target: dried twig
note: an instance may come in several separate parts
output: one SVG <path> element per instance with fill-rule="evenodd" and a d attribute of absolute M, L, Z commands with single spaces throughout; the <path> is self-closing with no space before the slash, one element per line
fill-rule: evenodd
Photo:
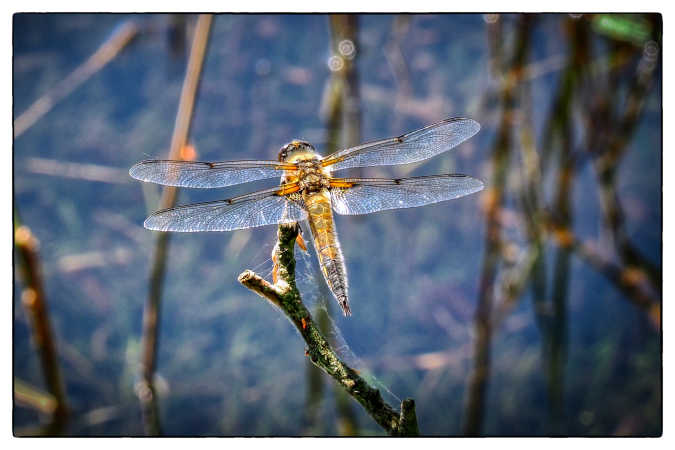
<path fill-rule="evenodd" d="M 500 97 L 503 109 L 501 122 L 497 135 L 493 157 L 493 171 L 490 189 L 486 190 L 486 231 L 485 254 L 482 273 L 479 285 L 478 304 L 474 321 L 476 333 L 475 340 L 474 367 L 468 384 L 464 431 L 468 435 L 477 435 L 481 433 L 485 412 L 486 387 L 490 371 L 490 349 L 493 330 L 492 312 L 494 300 L 494 289 L 501 259 L 502 231 L 499 222 L 499 214 L 503 201 L 508 166 L 512 151 L 511 142 L 513 129 L 512 120 L 517 103 L 515 86 L 503 81 L 500 91 Z M 513 71 L 523 67 L 529 47 L 532 16 L 523 14 L 511 65 Z"/>
<path fill-rule="evenodd" d="M 623 209 L 617 191 L 617 178 L 621 160 L 627 151 L 630 140 L 640 121 L 644 107 L 655 78 L 654 71 L 657 66 L 659 50 L 658 46 L 655 42 L 649 50 L 645 50 L 629 87 L 624 109 L 613 125 L 615 132 L 609 133 L 602 146 L 602 152 L 594 161 L 593 166 L 596 172 L 599 184 L 600 203 L 603 216 L 619 256 L 625 265 L 640 267 L 645 273 L 656 290 L 662 290 L 662 270 L 658 265 L 650 261 L 630 240 L 625 225 Z"/>
<path fill-rule="evenodd" d="M 49 314 L 37 252 L 38 242 L 28 227 L 20 224 L 17 211 L 15 211 L 14 234 L 15 246 L 19 256 L 20 266 L 25 285 L 21 295 L 22 302 L 31 319 L 33 327 L 33 342 L 39 354 L 47 388 L 54 400 L 51 422 L 44 431 L 47 435 L 58 433 L 68 416 L 68 410 L 65 390 L 60 371 L 54 337 L 49 318 Z"/>
<path fill-rule="evenodd" d="M 654 326 L 659 328 L 661 310 L 659 298 L 651 294 L 648 279 L 640 267 L 632 266 L 622 266 L 604 257 L 591 245 L 578 239 L 571 229 L 565 227 L 550 215 L 546 219 L 546 223 L 557 245 L 573 252 L 583 261 L 587 263 L 616 286 L 621 291 L 626 295 L 626 299 L 647 313 Z"/>
<path fill-rule="evenodd" d="M 25 111 L 14 120 L 14 139 L 20 136 L 43 116 L 52 109 L 54 105 L 66 97 L 118 55 L 120 51 L 126 47 L 139 32 L 138 26 L 133 22 L 126 22 L 116 30 L 113 35 L 99 47 L 96 52 L 58 84 L 37 100 Z"/>
<path fill-rule="evenodd" d="M 155 372 L 158 344 L 160 303 L 168 251 L 170 233 L 158 233 L 150 279 L 150 288 L 143 315 L 142 360 L 142 380 L 137 388 L 137 393 L 143 409 L 147 434 L 155 435 L 160 433 L 157 401 L 152 381 Z M 186 146 L 198 87 L 209 37 L 212 15 L 199 15 L 180 99 L 169 155 L 169 159 L 179 159 L 182 149 Z M 174 206 L 177 196 L 178 188 L 167 186 L 163 190 L 160 202 L 160 210 Z"/>
<path fill-rule="evenodd" d="M 238 280 L 246 287 L 269 301 L 281 310 L 297 329 L 307 345 L 306 354 L 314 364 L 330 376 L 351 396 L 363 406 L 368 414 L 388 433 L 395 436 L 415 436 L 419 434 L 416 417 L 414 400 L 408 398 L 402 402 L 400 413 L 383 401 L 379 391 L 367 383 L 357 372 L 342 361 L 337 355 L 319 329 L 302 300 L 295 281 L 295 267 L 294 248 L 298 230 L 298 225 L 280 225 L 278 231 L 278 242 L 274 249 L 274 257 L 278 266 L 278 280 L 274 285 L 248 269 L 239 275 Z"/>
<path fill-rule="evenodd" d="M 128 175 L 128 170 L 110 167 L 104 165 L 83 163 L 69 162 L 56 159 L 37 157 L 26 158 L 25 168 L 30 172 L 36 174 L 98 182 L 117 184 L 127 184 L 132 182 Z"/>

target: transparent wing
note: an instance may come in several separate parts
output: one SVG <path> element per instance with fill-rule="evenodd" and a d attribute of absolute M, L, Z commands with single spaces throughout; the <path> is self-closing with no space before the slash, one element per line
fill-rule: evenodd
<path fill-rule="evenodd" d="M 174 160 L 145 160 L 134 165 L 129 172 L 133 178 L 143 181 L 156 183 L 164 185 L 195 188 L 213 188 L 229 186 L 262 179 L 277 177 L 283 176 L 283 170 L 293 170 L 295 165 L 273 161 L 238 161 L 216 162 L 198 162 Z"/>
<path fill-rule="evenodd" d="M 283 194 L 281 188 L 277 187 L 225 200 L 185 205 L 159 211 L 148 217 L 144 223 L 145 228 L 160 231 L 192 232 L 203 231 L 227 231 L 281 223 L 289 223 L 304 220 L 308 217 L 301 203 Z"/>
<path fill-rule="evenodd" d="M 331 154 L 324 158 L 323 165 L 328 166 L 334 171 L 348 168 L 385 165 L 407 164 L 427 159 L 449 150 L 476 134 L 480 129 L 480 125 L 474 120 L 463 118 L 450 118 L 401 136 L 363 144 Z"/>
<path fill-rule="evenodd" d="M 484 185 L 481 180 L 464 175 L 454 174 L 448 174 L 396 179 L 361 179 L 355 178 L 331 179 L 331 183 L 337 187 L 331 188 L 332 205 L 337 214 L 350 215 L 365 214 L 384 210 L 415 207 L 458 198 L 482 190 Z"/>

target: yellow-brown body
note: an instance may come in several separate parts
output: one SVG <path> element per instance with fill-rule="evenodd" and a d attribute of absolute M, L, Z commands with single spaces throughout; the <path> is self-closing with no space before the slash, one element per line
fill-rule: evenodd
<path fill-rule="evenodd" d="M 283 161 L 294 162 L 302 168 L 298 171 L 290 171 L 284 174 L 283 183 L 298 181 L 300 185 L 300 191 L 289 196 L 293 200 L 303 203 L 308 213 L 308 220 L 319 262 L 325 280 L 346 316 L 351 314 L 348 298 L 348 288 L 346 268 L 334 223 L 329 186 L 330 171 L 319 164 L 320 156 L 304 142 L 294 141 L 288 145 L 292 151 L 288 156 L 280 157 Z"/>
<path fill-rule="evenodd" d="M 345 265 L 334 224 L 329 191 L 325 187 L 322 191 L 313 193 L 304 193 L 303 198 L 309 214 L 309 222 L 314 241 L 314 245 L 316 250 L 322 272 L 327 283 L 337 300 L 346 316 L 351 313 L 347 294 L 347 278 Z"/>

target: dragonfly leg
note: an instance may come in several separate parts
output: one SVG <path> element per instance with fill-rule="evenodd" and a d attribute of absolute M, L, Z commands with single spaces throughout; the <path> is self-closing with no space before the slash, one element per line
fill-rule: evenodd
<path fill-rule="evenodd" d="M 303 238 L 301 233 L 298 233 L 296 240 L 296 241 L 298 245 L 303 251 L 308 252 L 306 244 Z"/>
<path fill-rule="evenodd" d="M 278 277 L 278 271 L 279 267 L 276 252 L 273 252 L 272 256 L 273 266 L 272 272 L 273 284 L 277 285 Z"/>

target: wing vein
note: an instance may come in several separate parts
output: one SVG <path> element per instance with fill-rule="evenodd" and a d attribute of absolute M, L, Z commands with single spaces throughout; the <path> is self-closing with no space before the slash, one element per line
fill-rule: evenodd
<path fill-rule="evenodd" d="M 253 227 L 304 220 L 307 215 L 303 207 L 285 195 L 281 195 L 282 189 L 289 187 L 296 183 L 290 183 L 282 186 L 252 193 L 224 200 L 183 205 L 159 211 L 153 214 L 146 219 L 144 226 L 149 229 L 160 231 L 192 232 L 201 231 L 228 231 Z"/>
<path fill-rule="evenodd" d="M 294 170 L 295 165 L 273 161 L 257 161 L 251 160 L 216 162 L 201 162 L 170 160 L 145 160 L 134 165 L 129 172 L 132 177 L 138 180 L 172 186 L 195 188 L 207 188 L 224 187 L 267 178 L 279 177 L 289 170 Z"/>
<path fill-rule="evenodd" d="M 392 209 L 416 207 L 462 197 L 483 190 L 484 184 L 481 180 L 466 175 L 456 174 L 438 175 L 392 179 L 362 178 L 338 178 L 331 180 L 339 184 L 352 185 L 348 188 L 331 188 L 331 195 L 333 209 L 339 214 L 348 215 L 357 215 Z"/>
<path fill-rule="evenodd" d="M 358 167 L 405 164 L 421 161 L 435 156 L 457 146 L 477 133 L 480 129 L 480 125 L 472 119 L 460 118 L 450 118 L 398 137 L 375 141 L 339 151 L 327 156 L 323 161 L 323 166 L 330 166 L 332 171 Z"/>

